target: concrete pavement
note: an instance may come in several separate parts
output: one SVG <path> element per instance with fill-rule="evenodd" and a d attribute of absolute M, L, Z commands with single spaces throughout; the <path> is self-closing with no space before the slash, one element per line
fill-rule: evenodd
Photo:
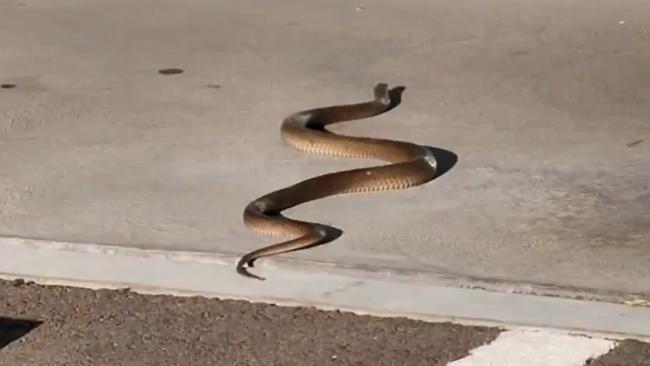
<path fill-rule="evenodd" d="M 449 172 L 429 184 L 404 191 L 331 198 L 306 204 L 286 212 L 291 216 L 341 227 L 344 235 L 329 245 L 284 256 L 295 260 L 327 263 L 370 270 L 439 275 L 567 290 L 623 299 L 632 294 L 642 299 L 650 295 L 650 129 L 648 103 L 650 96 L 648 3 L 637 1 L 518 2 L 509 0 L 475 2 L 385 1 L 276 1 L 271 8 L 264 2 L 191 1 L 181 6 L 172 1 L 77 1 L 48 2 L 23 0 L 0 2 L 0 83 L 8 87 L 0 89 L 0 233 L 6 236 L 151 249 L 214 253 L 232 257 L 271 242 L 244 229 L 240 216 L 245 204 L 259 195 L 322 173 L 376 163 L 371 161 L 346 161 L 297 153 L 281 143 L 278 127 L 283 117 L 300 109 L 367 99 L 376 82 L 407 86 L 400 106 L 384 116 L 335 127 L 336 132 L 407 140 L 453 151 L 460 159 Z M 274 259 L 259 273 L 272 279 Z M 166 68 L 181 68 L 181 74 L 158 73 Z"/>
<path fill-rule="evenodd" d="M 165 294 L 249 300 L 286 306 L 307 305 L 325 309 L 342 309 L 360 314 L 390 317 L 400 316 L 433 322 L 450 321 L 468 325 L 495 325 L 509 327 L 555 328 L 580 334 L 613 337 L 632 337 L 643 340 L 650 340 L 650 308 L 646 299 L 627 296 L 594 300 L 589 293 L 532 288 L 525 286 L 411 273 L 375 272 L 366 269 L 346 268 L 338 264 L 329 266 L 298 262 L 264 262 L 258 270 L 274 274 L 262 282 L 231 274 L 235 257 L 175 251 L 160 251 L 59 242 L 3 238 L 0 242 L 0 278 L 9 280 L 26 279 L 45 284 L 65 285 L 98 289 L 109 288 L 125 289 L 148 294 Z M 540 296 L 537 292 L 546 292 L 546 296 Z"/>
<path fill-rule="evenodd" d="M 42 286 L 23 281 L 0 282 L 0 330 L 0 364 L 32 366 L 51 365 L 92 365 L 157 366 L 195 364 L 202 365 L 369 365 L 483 366 L 488 365 L 513 366 L 527 365 L 534 366 L 647 366 L 650 355 L 650 344 L 632 340 L 615 340 L 598 337 L 586 337 L 564 332 L 533 330 L 509 330 L 442 323 L 430 323 L 400 318 L 387 319 L 336 311 L 322 311 L 307 307 L 281 307 L 230 300 L 206 299 L 201 297 L 145 296 L 128 291 L 100 291 L 54 286 Z M 25 304 L 16 308 L 15 303 Z"/>

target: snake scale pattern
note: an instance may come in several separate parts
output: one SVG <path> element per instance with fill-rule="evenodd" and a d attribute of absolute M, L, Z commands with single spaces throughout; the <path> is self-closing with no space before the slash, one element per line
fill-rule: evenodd
<path fill-rule="evenodd" d="M 331 241 L 341 230 L 322 224 L 295 220 L 282 215 L 282 211 L 300 204 L 329 196 L 342 194 L 400 189 L 421 185 L 433 179 L 436 173 L 436 160 L 433 154 L 427 147 L 407 142 L 376 138 L 345 136 L 330 132 L 325 127 L 332 124 L 372 117 L 383 113 L 391 108 L 391 94 L 387 84 L 379 83 L 374 88 L 374 98 L 366 102 L 309 109 L 292 114 L 282 122 L 281 135 L 285 143 L 300 151 L 337 157 L 378 159 L 390 164 L 324 174 L 267 194 L 252 201 L 246 206 L 243 215 L 244 223 L 248 228 L 263 234 L 289 237 L 289 240 L 257 249 L 242 256 L 236 266 L 236 272 L 246 277 L 263 280 L 263 278 L 248 271 L 257 259 L 310 247 Z"/>

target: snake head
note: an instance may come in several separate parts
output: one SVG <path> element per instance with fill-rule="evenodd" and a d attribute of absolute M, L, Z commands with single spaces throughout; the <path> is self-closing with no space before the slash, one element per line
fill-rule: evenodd
<path fill-rule="evenodd" d="M 374 88 L 374 95 L 375 101 L 385 105 L 390 105 L 390 97 L 387 83 L 378 83 Z"/>

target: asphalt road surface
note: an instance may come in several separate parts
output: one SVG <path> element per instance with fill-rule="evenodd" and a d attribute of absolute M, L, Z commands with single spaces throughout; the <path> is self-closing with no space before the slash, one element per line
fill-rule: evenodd
<path fill-rule="evenodd" d="M 316 310 L 311 308 L 289 308 L 238 301 L 209 299 L 201 297 L 178 297 L 162 295 L 143 295 L 128 291 L 112 290 L 94 290 L 43 285 L 20 281 L 0 281 L 0 366 L 57 365 L 225 365 L 444 365 L 467 356 L 471 350 L 493 341 L 504 330 L 496 328 L 463 326 L 445 323 L 430 323 L 404 319 L 382 318 Z M 650 345 L 628 339 L 598 358 L 584 362 L 590 366 L 618 365 L 633 366 L 650 365 Z"/>

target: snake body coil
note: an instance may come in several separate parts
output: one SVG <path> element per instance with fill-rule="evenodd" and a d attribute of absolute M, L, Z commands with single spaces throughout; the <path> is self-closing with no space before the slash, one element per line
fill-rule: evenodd
<path fill-rule="evenodd" d="M 381 83 L 374 86 L 374 100 L 361 103 L 317 108 L 298 112 L 284 119 L 281 129 L 282 137 L 285 142 L 300 151 L 339 157 L 379 159 L 392 164 L 324 174 L 276 191 L 255 199 L 246 206 L 243 217 L 245 225 L 251 229 L 267 235 L 280 235 L 293 237 L 287 241 L 257 249 L 242 256 L 236 267 L 237 273 L 251 278 L 264 279 L 247 271 L 246 266 L 251 267 L 256 259 L 318 245 L 331 240 L 331 233 L 334 228 L 321 224 L 295 220 L 283 216 L 281 212 L 296 205 L 329 196 L 348 193 L 377 191 L 408 188 L 425 183 L 434 178 L 436 171 L 436 159 L 426 147 L 411 143 L 392 140 L 338 135 L 326 130 L 324 126 L 340 122 L 356 120 L 375 116 L 385 112 L 391 107 L 391 99 L 387 84 Z"/>

